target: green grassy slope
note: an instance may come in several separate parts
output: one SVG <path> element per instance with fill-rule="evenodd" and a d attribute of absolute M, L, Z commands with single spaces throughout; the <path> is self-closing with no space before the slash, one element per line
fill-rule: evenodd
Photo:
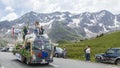
<path fill-rule="evenodd" d="M 67 51 L 67 54 L 68 58 L 76 59 L 85 60 L 84 54 L 84 50 L 85 46 L 89 45 L 91 48 L 91 60 L 94 61 L 95 59 L 94 58 L 95 54 L 100 53 L 104 53 L 108 48 L 115 47 L 120 47 L 120 32 L 115 32 L 113 33 L 104 35 L 104 36 L 97 38 L 91 39 L 76 43 L 64 43 L 60 44 L 60 47 L 66 47 Z"/>

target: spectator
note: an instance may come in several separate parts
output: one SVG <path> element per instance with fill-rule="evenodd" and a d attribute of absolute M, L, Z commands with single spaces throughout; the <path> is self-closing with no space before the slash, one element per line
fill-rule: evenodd
<path fill-rule="evenodd" d="M 63 53 L 63 58 L 66 58 L 66 52 L 67 54 L 66 49 L 64 46 Z"/>
<path fill-rule="evenodd" d="M 86 46 L 85 51 L 85 55 L 86 61 L 90 61 L 90 47 L 88 46 Z"/>

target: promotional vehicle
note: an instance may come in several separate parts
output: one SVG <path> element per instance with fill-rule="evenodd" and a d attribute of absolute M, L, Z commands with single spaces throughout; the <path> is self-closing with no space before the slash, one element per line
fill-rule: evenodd
<path fill-rule="evenodd" d="M 13 52 L 13 53 L 17 58 L 19 60 L 23 62 L 26 62 L 28 64 L 33 64 L 37 63 L 44 64 L 48 64 L 52 62 L 53 62 L 53 50 L 54 52 L 53 48 L 54 49 L 49 39 L 47 38 L 43 35 L 36 36 L 34 35 L 27 35 L 25 41 L 24 42 L 20 42 L 19 39 L 16 43 L 16 46 Z"/>
<path fill-rule="evenodd" d="M 108 49 L 105 53 L 101 54 L 97 54 L 96 53 L 95 58 L 97 62 L 102 62 L 113 63 L 119 65 L 120 65 L 120 48 L 112 48 Z"/>

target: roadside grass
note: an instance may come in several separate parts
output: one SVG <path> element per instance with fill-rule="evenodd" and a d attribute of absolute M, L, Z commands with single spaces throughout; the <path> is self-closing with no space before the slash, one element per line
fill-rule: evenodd
<path fill-rule="evenodd" d="M 85 46 L 89 45 L 91 49 L 91 61 L 94 62 L 95 62 L 95 54 L 104 53 L 105 53 L 105 51 L 109 48 L 113 48 L 120 47 L 120 31 L 118 31 L 113 33 L 107 34 L 106 34 L 103 36 L 98 38 L 94 38 L 87 40 L 75 43 L 70 42 L 68 43 L 60 43 L 60 45 L 59 46 L 63 48 L 64 47 L 66 47 L 67 51 L 67 57 L 73 59 L 85 60 L 85 57 L 84 52 Z"/>

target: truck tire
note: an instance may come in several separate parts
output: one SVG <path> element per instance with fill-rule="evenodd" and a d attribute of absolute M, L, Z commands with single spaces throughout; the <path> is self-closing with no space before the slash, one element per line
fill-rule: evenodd
<path fill-rule="evenodd" d="M 45 65 L 49 65 L 49 61 L 48 63 L 43 64 Z"/>
<path fill-rule="evenodd" d="M 30 61 L 27 59 L 26 58 L 26 63 L 27 65 L 31 65 Z"/>
<path fill-rule="evenodd" d="M 25 57 L 21 56 L 21 62 L 25 63 L 26 61 Z"/>
<path fill-rule="evenodd" d="M 120 59 L 117 59 L 116 61 L 116 65 L 119 65 L 120 67 Z"/>

